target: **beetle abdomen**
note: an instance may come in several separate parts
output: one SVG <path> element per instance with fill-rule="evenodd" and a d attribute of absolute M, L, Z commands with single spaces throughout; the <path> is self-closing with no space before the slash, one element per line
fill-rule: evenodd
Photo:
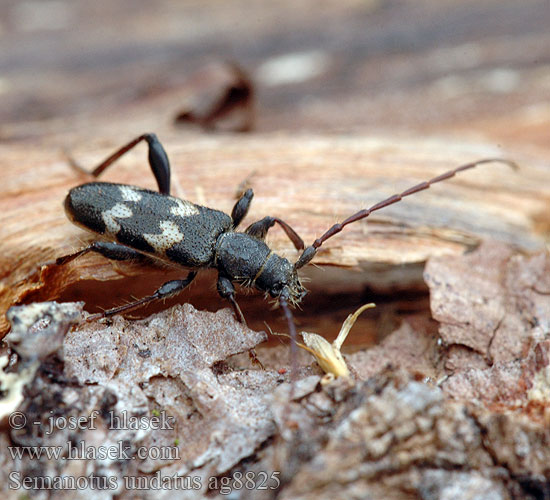
<path fill-rule="evenodd" d="M 219 234 L 228 230 L 232 225 L 232 219 L 223 212 L 200 206 L 184 200 L 133 186 L 109 183 L 96 182 L 78 186 L 70 190 L 65 201 L 65 209 L 70 220 L 80 226 L 142 252 L 188 267 L 206 267 L 213 261 L 214 245 Z"/>

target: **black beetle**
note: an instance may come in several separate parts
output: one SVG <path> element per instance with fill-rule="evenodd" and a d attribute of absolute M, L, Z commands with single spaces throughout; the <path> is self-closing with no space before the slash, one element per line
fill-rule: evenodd
<path fill-rule="evenodd" d="M 511 161 L 495 158 L 484 159 L 461 166 L 392 196 L 366 209 L 361 210 L 333 226 L 306 248 L 300 236 L 284 221 L 276 217 L 266 217 L 252 224 L 242 232 L 235 231 L 248 212 L 253 196 L 253 189 L 246 190 L 233 207 L 231 215 L 170 196 L 170 167 L 168 158 L 160 142 L 154 134 L 144 134 L 120 148 L 91 172 L 96 177 L 121 156 L 142 141 L 146 141 L 149 147 L 149 163 L 157 181 L 159 192 L 127 185 L 99 182 L 91 182 L 71 189 L 65 200 L 66 213 L 72 222 L 101 236 L 103 240 L 97 241 L 77 252 L 58 258 L 55 263 L 61 265 L 91 251 L 99 253 L 110 259 L 125 260 L 149 256 L 190 270 L 185 279 L 168 281 L 151 295 L 122 306 L 89 316 L 96 319 L 132 309 L 143 304 L 176 294 L 190 284 L 199 269 L 214 268 L 218 270 L 217 290 L 221 297 L 229 300 L 238 319 L 244 323 L 244 318 L 236 302 L 234 283 L 247 287 L 253 287 L 276 299 L 284 310 L 292 338 L 296 336 L 290 305 L 297 305 L 307 292 L 300 281 L 297 271 L 312 260 L 320 246 L 347 225 L 367 217 L 373 212 L 397 202 L 403 198 L 428 188 L 433 184 L 448 179 L 458 173 L 483 163 L 500 162 L 515 166 Z M 264 241 L 266 233 L 276 223 L 282 227 L 296 248 L 303 252 L 295 263 L 275 254 Z"/>

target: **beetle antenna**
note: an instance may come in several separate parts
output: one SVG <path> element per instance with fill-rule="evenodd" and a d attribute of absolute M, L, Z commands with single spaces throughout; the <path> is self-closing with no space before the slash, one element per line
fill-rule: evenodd
<path fill-rule="evenodd" d="M 459 172 L 473 168 L 481 164 L 496 162 L 506 164 L 515 169 L 519 168 L 516 163 L 507 159 L 497 158 L 488 158 L 460 166 L 431 179 L 420 183 L 398 194 L 396 194 L 374 205 L 367 209 L 363 209 L 347 218 L 343 222 L 335 224 L 330 228 L 320 237 L 314 241 L 312 245 L 306 248 L 298 260 L 295 264 L 295 268 L 298 269 L 302 267 L 312 260 L 320 246 L 331 237 L 339 233 L 346 226 L 367 217 L 372 213 L 400 201 L 405 197 L 429 188 L 433 184 L 449 179 Z"/>

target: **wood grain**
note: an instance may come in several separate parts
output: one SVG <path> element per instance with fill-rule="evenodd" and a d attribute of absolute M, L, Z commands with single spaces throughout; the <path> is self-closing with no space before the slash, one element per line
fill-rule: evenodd
<path fill-rule="evenodd" d="M 164 142 L 173 166 L 173 194 L 229 213 L 242 183 L 254 187 L 255 199 L 243 227 L 269 214 L 284 218 L 309 244 L 335 222 L 386 197 L 461 164 L 483 157 L 507 154 L 488 145 L 420 138 L 396 139 L 365 137 L 336 138 L 327 136 L 305 135 L 294 137 L 268 134 L 251 137 L 217 135 L 180 141 L 170 137 Z M 550 224 L 550 187 L 545 181 L 544 168 L 517 158 L 522 168 L 517 172 L 502 164 L 483 165 L 434 186 L 349 227 L 324 245 L 313 262 L 319 266 L 336 266 L 352 269 L 355 279 L 344 273 L 304 272 L 314 277 L 313 288 L 330 286 L 341 291 L 369 285 L 369 271 L 381 266 L 385 269 L 407 269 L 407 265 L 421 264 L 430 256 L 460 253 L 474 246 L 483 238 L 493 238 L 526 250 L 542 249 Z M 70 224 L 63 213 L 62 202 L 70 187 L 91 180 L 70 167 L 65 154 L 57 148 L 2 145 L 2 169 L 6 174 L 1 188 L 0 223 L 2 230 L 2 253 L 0 264 L 2 310 L 23 300 L 54 299 L 72 284 L 84 280 L 111 280 L 127 276 L 138 276 L 147 281 L 142 266 L 111 263 L 98 255 L 87 256 L 67 266 L 44 268 L 42 274 L 35 272 L 42 264 L 80 248 L 93 236 Z M 155 188 L 154 180 L 147 166 L 145 148 L 141 146 L 121 160 L 103 176 L 107 180 Z M 119 144 L 113 143 L 74 150 L 70 153 L 80 164 L 93 167 Z M 267 239 L 276 251 L 295 261 L 298 255 L 282 231 L 273 228 Z"/>

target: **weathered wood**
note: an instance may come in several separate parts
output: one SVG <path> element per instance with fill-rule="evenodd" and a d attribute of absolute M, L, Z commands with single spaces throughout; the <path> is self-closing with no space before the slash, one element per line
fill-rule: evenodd
<path fill-rule="evenodd" d="M 436 0 L 392 3 L 354 0 L 320 5 L 315 0 L 268 2 L 263 0 L 239 1 L 222 5 L 216 0 L 197 2 L 158 1 L 136 5 L 132 0 L 97 0 L 93 3 L 69 2 L 54 4 L 2 2 L 0 13 L 2 19 L 0 129 L 1 139 L 42 138 L 46 128 L 66 133 L 68 129 L 82 132 L 80 140 L 106 127 L 124 111 L 132 118 L 119 121 L 119 131 L 141 121 L 138 132 L 168 123 L 195 92 L 189 77 L 214 58 L 235 60 L 249 70 L 258 87 L 259 104 L 257 124 L 258 130 L 358 131 L 371 134 L 373 130 L 416 131 L 487 137 L 502 144 L 537 145 L 548 153 L 548 129 L 549 125 L 547 72 L 550 44 L 550 12 L 546 0 L 441 2 Z"/>
<path fill-rule="evenodd" d="M 381 138 L 337 138 L 304 135 L 299 137 L 260 135 L 255 137 L 213 136 L 179 141 L 169 136 L 165 142 L 173 167 L 173 194 L 229 212 L 241 183 L 245 182 L 255 189 L 255 199 L 244 226 L 269 214 L 278 216 L 290 223 L 308 244 L 335 222 L 390 195 L 466 162 L 499 153 L 490 146 L 418 139 L 400 140 Z M 351 286 L 347 275 L 332 273 L 328 279 L 314 270 L 313 288 L 332 286 L 341 291 L 370 284 L 368 272 L 377 266 L 400 269 L 407 264 L 423 263 L 428 256 L 460 253 L 488 237 L 510 243 L 524 249 L 542 248 L 549 225 L 550 190 L 543 168 L 517 159 L 522 167 L 518 173 L 500 164 L 482 165 L 374 214 L 369 218 L 350 226 L 323 246 L 314 261 L 318 265 L 340 266 L 362 271 Z M 60 296 L 66 288 L 80 280 L 111 280 L 126 275 L 138 275 L 145 281 L 142 266 L 111 263 L 97 255 L 85 257 L 67 266 L 47 269 L 39 284 L 40 273 L 32 274 L 40 265 L 83 246 L 93 236 L 69 223 L 63 212 L 62 202 L 69 188 L 90 179 L 72 169 L 62 151 L 49 148 L 11 145 L 2 147 L 2 166 L 5 174 L 0 205 L 3 249 L 0 264 L 3 287 L 1 303 L 3 310 L 23 299 L 53 299 Z M 154 188 L 154 177 L 150 174 L 144 146 L 130 153 L 104 175 L 104 179 Z M 109 154 L 119 143 L 113 142 L 107 145 L 70 151 L 80 164 L 92 167 Z M 273 229 L 267 238 L 274 249 L 294 260 L 299 256 L 281 230 Z"/>
<path fill-rule="evenodd" d="M 459 490 L 463 497 L 548 498 L 549 429 L 548 254 L 521 252 L 544 248 L 550 233 L 548 68 L 550 11 L 546 0 L 375 2 L 263 1 L 144 2 L 98 0 L 93 2 L 5 2 L 0 5 L 0 141 L 0 318 L 12 302 L 34 303 L 16 312 L 9 346 L 18 356 L 0 356 L 1 401 L 0 448 L 2 491 L 13 494 L 8 474 L 17 471 L 24 480 L 60 475 L 69 480 L 91 471 L 124 487 L 122 476 L 149 481 L 158 473 L 201 480 L 201 489 L 191 494 L 213 496 L 220 488 L 206 483 L 244 472 L 276 471 L 282 481 L 278 491 L 266 490 L 266 498 L 327 498 L 365 496 L 384 498 L 443 497 Z M 175 194 L 228 211 L 240 186 L 251 185 L 257 194 L 245 225 L 269 214 L 286 219 L 309 244 L 338 219 L 464 162 L 488 156 L 509 156 L 522 166 L 518 173 L 502 165 L 483 165 L 350 226 L 323 246 L 312 266 L 303 269 L 310 292 L 295 315 L 298 329 L 333 337 L 348 314 L 367 301 L 378 305 L 360 317 L 342 351 L 355 381 L 326 384 L 317 377 L 322 372 L 307 352 L 300 352 L 294 402 L 289 400 L 288 349 L 279 336 L 257 350 L 266 370 L 254 370 L 246 354 L 235 355 L 266 337 L 239 326 L 214 289 L 215 273 L 205 272 L 180 296 L 157 306 L 106 322 L 83 322 L 81 308 L 94 312 L 146 294 L 178 272 L 113 262 L 92 254 L 62 268 L 38 265 L 83 246 L 92 236 L 68 223 L 61 204 L 69 188 L 89 179 L 71 169 L 62 150 L 68 150 L 81 165 L 92 167 L 124 142 L 144 132 L 157 132 L 166 145 L 174 168 Z M 206 70 L 214 55 L 241 65 L 250 74 L 257 100 L 254 136 L 205 135 L 192 125 L 175 130 L 175 114 L 202 96 L 211 99 L 221 82 Z M 179 460 L 55 461 L 25 457 L 15 463 L 7 446 L 123 442 L 149 449 L 178 447 Z M 160 410 L 176 420 L 175 429 L 144 434 L 110 429 L 109 412 L 151 416 Z M 252 329 L 287 332 L 280 310 L 272 311 L 262 295 L 239 295 L 239 302 Z M 142 146 L 106 173 L 105 179 L 154 187 Z M 50 416 L 80 418 L 99 411 L 97 430 L 43 432 Z M 273 248 L 296 260 L 297 254 L 278 227 L 268 234 Z M 27 429 L 8 428 L 6 400 L 27 416 Z M 81 304 L 35 304 L 47 298 L 85 301 Z M 153 485 L 143 498 L 173 497 Z M 261 490 L 240 489 L 241 498 L 261 498 Z M 425 259 L 432 257 L 426 275 L 430 290 L 421 279 Z M 115 493 L 123 500 L 135 494 L 129 490 Z M 462 254 L 484 240 L 474 252 Z"/>

